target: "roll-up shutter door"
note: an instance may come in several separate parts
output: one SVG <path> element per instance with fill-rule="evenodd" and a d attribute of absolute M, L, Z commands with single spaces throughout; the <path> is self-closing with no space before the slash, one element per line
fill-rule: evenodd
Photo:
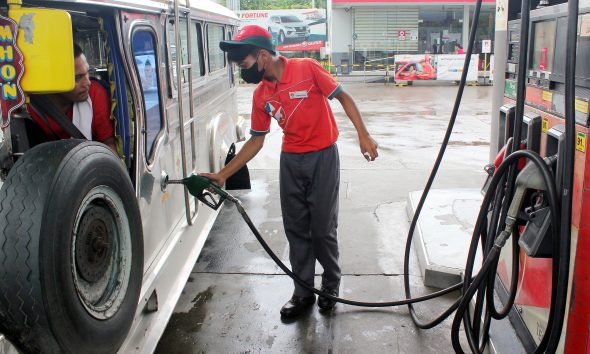
<path fill-rule="evenodd" d="M 396 7 L 394 8 L 354 8 L 354 26 L 353 33 L 354 47 L 356 51 L 394 51 L 398 53 L 414 53 L 418 51 L 418 43 L 417 39 L 418 35 L 419 8 L 415 7 Z M 400 31 L 403 31 L 402 36 L 400 36 Z"/>

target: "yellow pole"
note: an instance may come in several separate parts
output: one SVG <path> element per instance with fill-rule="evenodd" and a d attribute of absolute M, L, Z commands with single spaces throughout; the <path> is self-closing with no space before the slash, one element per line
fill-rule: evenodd
<path fill-rule="evenodd" d="M 484 53 L 484 85 L 485 83 L 485 79 L 487 75 L 487 53 Z"/>

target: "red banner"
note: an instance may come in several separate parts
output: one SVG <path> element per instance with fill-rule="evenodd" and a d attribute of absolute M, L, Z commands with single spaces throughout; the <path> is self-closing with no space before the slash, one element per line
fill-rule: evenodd
<path fill-rule="evenodd" d="M 18 26 L 12 19 L 0 16 L 0 100 L 2 119 L 2 128 L 6 128 L 9 125 L 12 112 L 19 107 L 25 102 L 25 97 L 20 85 L 20 81 L 24 72 L 23 57 L 16 44 Z"/>
<path fill-rule="evenodd" d="M 279 51 L 287 52 L 300 51 L 312 51 L 319 50 L 325 46 L 325 41 L 305 41 L 303 42 L 297 43 L 279 46 L 275 47 Z"/>

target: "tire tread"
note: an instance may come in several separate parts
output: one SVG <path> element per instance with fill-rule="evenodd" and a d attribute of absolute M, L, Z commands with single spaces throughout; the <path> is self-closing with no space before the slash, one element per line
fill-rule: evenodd
<path fill-rule="evenodd" d="M 50 182 L 56 172 L 47 167 L 47 160 L 56 158 L 56 151 L 52 148 L 32 150 L 17 162 L 12 169 L 0 192 L 0 238 L 2 246 L 0 248 L 0 318 L 2 323 L 1 332 L 24 352 L 52 352 L 57 345 L 48 333 L 44 333 L 40 324 L 43 305 L 39 303 L 40 295 L 35 292 L 39 290 L 39 265 L 34 260 L 31 250 L 39 247 L 31 237 L 40 225 L 45 197 L 42 186 Z"/>

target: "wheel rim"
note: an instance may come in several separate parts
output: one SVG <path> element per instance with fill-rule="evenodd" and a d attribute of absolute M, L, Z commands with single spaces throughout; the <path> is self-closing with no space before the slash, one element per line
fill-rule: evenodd
<path fill-rule="evenodd" d="M 115 191 L 107 186 L 99 186 L 92 189 L 84 198 L 76 214 L 71 245 L 71 269 L 78 297 L 89 314 L 98 319 L 104 320 L 113 317 L 117 312 L 125 298 L 129 281 L 132 255 L 131 246 L 131 235 L 128 218 L 122 201 Z"/>

